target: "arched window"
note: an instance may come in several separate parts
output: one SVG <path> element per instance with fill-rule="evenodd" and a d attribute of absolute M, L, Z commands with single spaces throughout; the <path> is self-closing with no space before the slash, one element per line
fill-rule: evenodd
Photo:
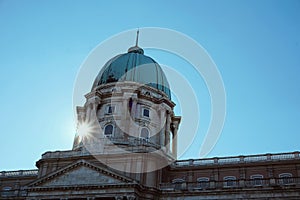
<path fill-rule="evenodd" d="M 292 178 L 292 174 L 290 173 L 283 173 L 279 174 L 279 184 L 283 185 L 292 184 L 294 183 L 294 179 Z"/>
<path fill-rule="evenodd" d="M 201 178 L 197 178 L 198 186 L 200 189 L 204 189 L 209 187 L 209 178 L 207 177 L 199 177 Z"/>
<path fill-rule="evenodd" d="M 12 187 L 8 186 L 2 188 L 3 191 L 7 191 L 12 190 Z"/>
<path fill-rule="evenodd" d="M 263 181 L 262 178 L 263 180 L 263 175 L 257 174 L 255 175 L 251 175 L 250 180 L 251 178 L 251 185 L 255 186 L 259 186 L 263 185 Z"/>
<path fill-rule="evenodd" d="M 111 137 L 113 133 L 114 129 L 113 125 L 109 124 L 107 126 L 106 124 L 104 131 L 104 135 L 107 137 Z"/>
<path fill-rule="evenodd" d="M 0 191 L 2 197 L 7 197 L 13 194 L 11 193 L 12 191 L 11 192 L 12 188 L 13 187 L 7 186 L 2 188 L 2 192 Z"/>
<path fill-rule="evenodd" d="M 236 177 L 234 176 L 227 176 L 225 177 L 224 178 L 224 187 L 235 187 L 236 185 Z"/>
<path fill-rule="evenodd" d="M 174 188 L 175 190 L 179 190 L 183 189 L 182 186 L 182 184 L 186 181 L 184 179 L 180 178 L 176 178 L 172 180 L 173 185 L 174 183 Z"/>
<path fill-rule="evenodd" d="M 141 130 L 140 137 L 147 140 L 149 139 L 149 130 L 147 128 L 143 127 Z"/>

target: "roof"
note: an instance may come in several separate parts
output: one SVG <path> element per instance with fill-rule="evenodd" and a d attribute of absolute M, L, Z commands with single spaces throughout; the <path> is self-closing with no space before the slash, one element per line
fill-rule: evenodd
<path fill-rule="evenodd" d="M 137 46 L 129 48 L 128 52 L 123 54 L 118 55 L 109 60 L 103 67 L 97 76 L 92 87 L 92 91 L 101 85 L 113 82 L 120 82 L 128 81 L 140 83 L 150 86 L 163 92 L 171 99 L 171 94 L 169 84 L 165 75 L 161 67 L 155 60 L 148 56 L 144 55 L 144 50 Z"/>

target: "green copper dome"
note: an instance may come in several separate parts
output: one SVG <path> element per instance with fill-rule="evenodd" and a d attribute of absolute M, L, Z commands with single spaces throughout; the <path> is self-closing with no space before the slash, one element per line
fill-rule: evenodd
<path fill-rule="evenodd" d="M 109 83 L 114 82 L 127 81 L 131 81 L 141 83 L 150 86 L 159 90 L 163 92 L 171 99 L 171 95 L 168 82 L 164 73 L 162 69 L 158 63 L 150 57 L 144 55 L 144 50 L 136 46 L 133 47 L 129 48 L 128 53 L 118 55 L 109 60 L 100 71 L 95 80 L 92 89 L 93 90 L 98 86 Z"/>

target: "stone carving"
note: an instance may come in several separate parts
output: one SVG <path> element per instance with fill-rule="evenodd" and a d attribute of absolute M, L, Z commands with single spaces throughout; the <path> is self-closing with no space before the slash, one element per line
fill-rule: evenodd
<path fill-rule="evenodd" d="M 66 172 L 61 175 L 49 180 L 42 184 L 42 186 L 48 186 L 75 185 L 98 185 L 111 184 L 120 183 L 121 181 L 112 177 L 105 175 L 98 171 L 85 166 L 79 166 L 81 167 Z"/>

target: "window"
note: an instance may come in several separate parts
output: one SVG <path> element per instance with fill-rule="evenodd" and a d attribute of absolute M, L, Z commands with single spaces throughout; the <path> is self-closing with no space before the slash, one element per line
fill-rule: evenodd
<path fill-rule="evenodd" d="M 263 181 L 262 178 L 263 180 L 263 175 L 257 174 L 258 175 L 253 175 L 249 178 L 251 178 L 251 185 L 255 186 L 259 186 L 263 185 Z"/>
<path fill-rule="evenodd" d="M 108 105 L 106 108 L 106 114 L 111 114 L 115 113 L 115 106 L 113 105 Z"/>
<path fill-rule="evenodd" d="M 104 135 L 107 137 L 111 137 L 113 133 L 113 129 L 114 129 L 113 125 L 109 124 L 110 125 L 106 125 L 104 131 Z"/>
<path fill-rule="evenodd" d="M 147 140 L 149 139 L 149 130 L 147 128 L 143 127 L 141 130 L 140 137 Z"/>
<path fill-rule="evenodd" d="M 177 179 L 173 179 L 172 182 L 174 184 L 174 188 L 175 190 L 179 190 L 183 189 L 182 186 L 182 185 L 185 181 L 186 180 L 179 178 L 175 178 Z"/>
<path fill-rule="evenodd" d="M 204 189 L 209 187 L 209 178 L 205 177 L 201 177 L 197 179 L 198 185 L 199 188 Z"/>
<path fill-rule="evenodd" d="M 224 187 L 235 187 L 236 185 L 236 177 L 234 176 L 227 176 L 225 177 L 224 178 Z"/>
<path fill-rule="evenodd" d="M 12 190 L 12 187 L 7 186 L 2 188 L 2 192 L 0 191 L 1 196 L 0 194 L 0 196 L 5 197 L 11 196 L 13 194 L 10 192 L 14 192 L 10 190 Z"/>
<path fill-rule="evenodd" d="M 150 110 L 146 108 L 144 108 L 143 107 L 142 112 L 143 117 L 150 117 Z"/>
<path fill-rule="evenodd" d="M 294 179 L 292 178 L 292 174 L 290 173 L 283 173 L 279 174 L 279 184 L 285 185 L 292 184 L 294 183 Z"/>
<path fill-rule="evenodd" d="M 133 101 L 131 97 L 128 102 L 129 111 L 131 111 L 133 103 Z"/>
<path fill-rule="evenodd" d="M 3 191 L 7 191 L 12 190 L 12 187 L 8 186 L 2 188 Z"/>

